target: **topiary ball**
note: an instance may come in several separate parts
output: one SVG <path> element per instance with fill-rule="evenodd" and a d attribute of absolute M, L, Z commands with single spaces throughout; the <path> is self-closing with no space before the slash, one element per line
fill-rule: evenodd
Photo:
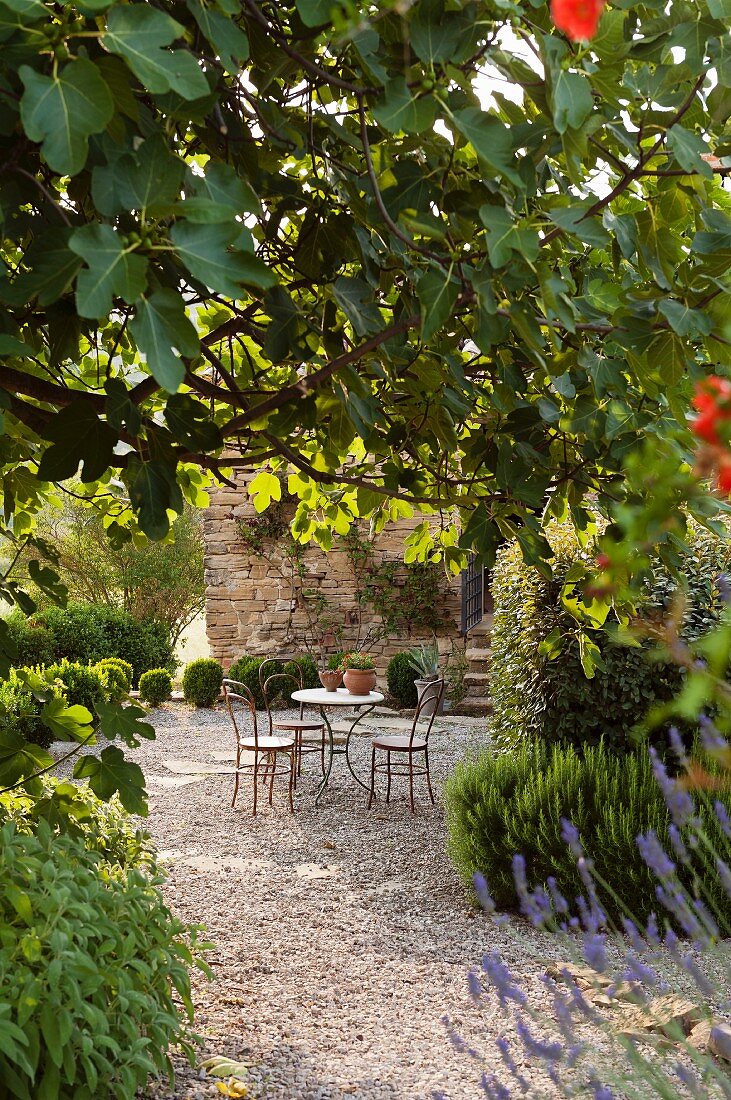
<path fill-rule="evenodd" d="M 415 673 L 410 663 L 409 654 L 405 652 L 398 652 L 389 661 L 386 672 L 388 691 L 392 698 L 401 706 L 407 708 L 415 708 L 417 703 L 417 690 L 414 683 Z"/>
<path fill-rule="evenodd" d="M 139 687 L 140 699 L 153 707 L 157 707 L 170 698 L 172 690 L 172 677 L 166 669 L 152 669 L 142 674 L 139 681 Z"/>
<path fill-rule="evenodd" d="M 212 658 L 200 658 L 188 664 L 185 669 L 182 684 L 185 701 L 197 707 L 212 707 L 219 698 L 223 676 L 222 666 Z"/>

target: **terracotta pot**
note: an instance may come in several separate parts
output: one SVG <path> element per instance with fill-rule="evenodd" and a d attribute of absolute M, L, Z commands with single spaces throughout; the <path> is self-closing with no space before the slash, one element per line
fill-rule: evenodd
<path fill-rule="evenodd" d="M 335 692 L 337 688 L 341 685 L 343 678 L 342 672 L 338 670 L 321 670 L 319 673 L 320 683 L 330 692 Z"/>
<path fill-rule="evenodd" d="M 366 695 L 376 687 L 376 674 L 375 670 L 362 669 L 347 669 L 343 675 L 343 682 L 347 690 L 354 695 Z"/>

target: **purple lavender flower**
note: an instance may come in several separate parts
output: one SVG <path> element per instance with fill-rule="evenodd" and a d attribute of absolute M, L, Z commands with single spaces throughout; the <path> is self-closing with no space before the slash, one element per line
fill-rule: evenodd
<path fill-rule="evenodd" d="M 715 987 L 698 965 L 690 953 L 685 953 L 682 958 L 682 964 L 683 968 L 694 980 L 699 991 L 706 997 L 713 997 L 716 992 Z"/>
<path fill-rule="evenodd" d="M 550 894 L 553 907 L 557 913 L 566 914 L 569 912 L 569 905 L 567 900 L 560 892 L 557 887 L 555 876 L 549 876 L 547 879 L 547 884 Z"/>
<path fill-rule="evenodd" d="M 511 1093 L 509 1089 L 504 1085 L 492 1074 L 490 1075 L 483 1073 L 481 1077 L 481 1086 L 488 1100 L 510 1100 Z"/>
<path fill-rule="evenodd" d="M 472 998 L 477 1001 L 482 997 L 483 991 L 482 985 L 478 976 L 475 971 L 471 970 L 467 974 L 467 979 L 469 991 Z"/>
<path fill-rule="evenodd" d="M 719 800 L 715 800 L 714 805 L 715 813 L 720 826 L 726 838 L 731 839 L 731 820 L 724 804 Z"/>
<path fill-rule="evenodd" d="M 476 872 L 473 877 L 473 881 L 475 892 L 482 907 L 485 911 L 490 914 L 494 912 L 496 908 L 495 903 L 490 893 L 486 879 L 480 872 Z"/>
<path fill-rule="evenodd" d="M 687 756 L 682 738 L 676 726 L 672 726 L 669 730 L 669 740 L 672 748 L 676 756 L 681 763 L 687 762 Z"/>
<path fill-rule="evenodd" d="M 527 1081 L 520 1073 L 517 1064 L 513 1058 L 509 1042 L 504 1036 L 500 1036 L 496 1041 L 496 1045 L 500 1053 L 502 1060 L 511 1074 L 521 1087 L 524 1092 L 528 1091 L 529 1086 Z"/>
<path fill-rule="evenodd" d="M 717 870 L 724 889 L 731 900 L 731 869 L 726 862 L 719 858 L 716 861 Z"/>
<path fill-rule="evenodd" d="M 584 852 L 577 828 L 568 820 L 562 817 L 561 822 L 561 835 L 563 840 L 568 846 L 573 854 L 577 859 L 583 856 Z"/>
<path fill-rule="evenodd" d="M 718 589 L 719 597 L 724 604 L 728 604 L 731 603 L 731 578 L 728 574 L 720 573 L 716 578 L 716 585 Z"/>
<path fill-rule="evenodd" d="M 491 984 L 495 987 L 501 1006 L 505 1008 L 509 999 L 520 1005 L 526 1004 L 526 995 L 517 984 L 509 969 L 502 960 L 498 951 L 494 950 L 482 957 L 482 968 Z"/>
<path fill-rule="evenodd" d="M 728 747 L 727 741 L 719 731 L 713 722 L 706 714 L 702 713 L 698 718 L 701 740 L 701 742 L 705 750 L 711 753 L 715 751 L 722 751 Z"/>
<path fill-rule="evenodd" d="M 679 829 L 674 823 L 669 826 L 669 835 L 671 846 L 678 860 L 686 864 L 690 864 L 690 856 Z"/>
<path fill-rule="evenodd" d="M 590 1082 L 590 1086 L 593 1091 L 593 1100 L 616 1100 L 615 1095 L 609 1087 L 595 1080 Z"/>
<path fill-rule="evenodd" d="M 517 1032 L 529 1057 L 537 1057 L 547 1061 L 555 1062 L 561 1060 L 564 1052 L 563 1045 L 558 1041 L 543 1041 L 535 1037 L 531 1032 L 526 1022 L 522 1019 L 518 1019 L 516 1023 Z"/>
<path fill-rule="evenodd" d="M 700 1084 L 700 1079 L 693 1069 L 679 1062 L 673 1067 L 673 1071 L 680 1081 L 690 1089 L 692 1096 Z"/>
<path fill-rule="evenodd" d="M 525 858 L 517 853 L 513 858 L 513 872 L 522 912 L 537 927 L 543 927 L 553 919 L 551 900 L 542 888 L 530 891 L 527 884 Z"/>
<path fill-rule="evenodd" d="M 622 976 L 622 981 L 634 982 L 650 986 L 655 986 L 659 980 L 656 970 L 641 960 L 634 951 L 628 951 L 624 960 L 624 970 Z"/>
<path fill-rule="evenodd" d="M 606 941 L 606 937 L 598 933 L 586 933 L 583 938 L 583 954 L 586 961 L 591 969 L 598 973 L 603 973 L 607 970 Z"/>
<path fill-rule="evenodd" d="M 664 880 L 669 878 L 676 872 L 676 866 L 664 850 L 655 832 L 651 830 L 646 834 L 639 834 L 636 839 L 640 854 L 650 869 L 659 879 Z"/>
<path fill-rule="evenodd" d="M 695 806 L 691 795 L 668 776 L 667 772 L 654 747 L 650 747 L 649 751 L 652 762 L 652 767 L 655 778 L 662 791 L 666 803 L 675 824 L 679 827 L 685 827 L 692 823 L 696 823 Z"/>

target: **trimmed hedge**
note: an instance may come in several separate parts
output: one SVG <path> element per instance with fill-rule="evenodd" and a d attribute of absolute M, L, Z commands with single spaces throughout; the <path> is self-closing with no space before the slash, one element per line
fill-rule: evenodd
<path fill-rule="evenodd" d="M 406 708 L 415 708 L 417 703 L 417 690 L 414 682 L 416 674 L 410 663 L 410 657 L 408 652 L 404 651 L 395 654 L 388 663 L 386 673 L 388 692 L 399 705 Z"/>
<path fill-rule="evenodd" d="M 555 525 L 548 534 L 555 554 L 552 578 L 546 579 L 524 562 L 518 545 L 512 543 L 500 549 L 490 583 L 495 606 L 491 643 L 490 694 L 493 706 L 491 729 L 497 744 L 514 744 L 530 736 L 580 746 L 605 741 L 620 752 L 633 748 L 629 734 L 653 704 L 668 700 L 678 691 L 683 673 L 675 665 L 648 658 L 648 648 L 632 648 L 614 644 L 602 630 L 592 634 L 607 668 L 588 679 L 584 673 L 574 632 L 577 623 L 561 604 L 561 593 L 569 569 L 577 563 L 592 563 L 593 551 L 581 551 L 571 530 Z M 683 564 L 688 583 L 688 600 L 683 629 L 686 638 L 695 638 L 708 631 L 722 607 L 714 581 L 728 567 L 731 549 L 726 541 L 705 531 L 691 528 L 686 536 L 693 553 Z M 659 564 L 648 580 L 644 611 L 655 615 L 670 606 L 677 584 Z M 550 659 L 539 652 L 540 644 L 557 628 L 564 637 L 562 652 Z M 660 728 L 654 736 L 665 747 L 666 730 Z"/>
<path fill-rule="evenodd" d="M 96 663 L 106 658 L 117 657 L 129 663 L 133 669 L 133 684 L 137 684 L 142 673 L 152 668 L 166 668 L 173 674 L 177 666 L 169 631 L 163 624 L 152 621 L 139 621 L 120 609 L 110 607 L 75 603 L 65 608 L 51 607 L 38 614 L 30 623 L 39 624 L 49 632 L 53 639 L 53 657 L 84 663 Z"/>
<path fill-rule="evenodd" d="M 552 875 L 560 892 L 571 901 L 585 892 L 573 857 L 561 835 L 563 818 L 575 824 L 588 856 L 593 860 L 598 873 L 629 911 L 643 922 L 660 907 L 655 892 L 657 881 L 642 859 L 635 838 L 653 829 L 669 851 L 669 814 L 647 752 L 618 757 L 603 745 L 587 748 L 581 757 L 573 748 L 536 742 L 523 744 L 509 753 L 496 755 L 488 752 L 459 764 L 444 787 L 448 826 L 447 851 L 466 885 L 471 888 L 475 872 L 483 873 L 498 909 L 517 909 L 519 904 L 511 864 L 515 853 L 525 856 L 528 887 L 544 886 Z M 702 895 L 716 904 L 727 919 L 731 921 L 731 899 L 720 884 L 715 869 L 711 865 Z M 699 808 L 708 836 L 719 852 L 728 849 L 713 811 L 702 804 Z M 606 891 L 601 898 L 610 913 L 618 914 L 617 904 Z M 731 789 L 727 788 L 719 795 L 731 809 Z"/>
<path fill-rule="evenodd" d="M 54 635 L 46 626 L 34 619 L 29 619 L 19 609 L 15 609 L 5 620 L 10 643 L 15 646 L 17 653 L 14 660 L 17 667 L 30 667 L 52 663 L 57 656 Z"/>
<path fill-rule="evenodd" d="M 145 672 L 140 676 L 139 687 L 140 699 L 153 707 L 159 706 L 170 698 L 172 691 L 172 677 L 166 669 L 153 669 Z"/>
<path fill-rule="evenodd" d="M 185 668 L 182 683 L 183 694 L 186 702 L 190 703 L 198 707 L 212 707 L 219 698 L 223 676 L 222 666 L 212 658 L 200 658 L 189 663 Z"/>

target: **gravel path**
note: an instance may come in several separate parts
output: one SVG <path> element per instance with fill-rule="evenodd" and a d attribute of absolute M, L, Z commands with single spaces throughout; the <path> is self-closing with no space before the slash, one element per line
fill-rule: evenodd
<path fill-rule="evenodd" d="M 335 760 L 330 788 L 319 808 L 314 808 L 315 765 L 310 757 L 296 795 L 296 815 L 289 815 L 282 789 L 254 820 L 250 813 L 249 790 L 243 786 L 235 810 L 230 808 L 231 774 L 184 775 L 185 761 L 230 768 L 221 758 L 234 744 L 224 710 L 194 712 L 180 703 L 155 712 L 156 740 L 133 752 L 147 776 L 151 798 L 148 825 L 170 874 L 164 892 L 175 911 L 187 921 L 204 924 L 217 949 L 210 959 L 215 981 L 196 980 L 197 1029 L 204 1037 L 203 1057 L 221 1054 L 249 1063 L 250 1097 L 336 1100 L 352 1095 L 368 1100 L 421 1100 L 441 1089 L 450 1099 L 484 1096 L 477 1084 L 478 1067 L 451 1045 L 441 1018 L 447 1013 L 467 1039 L 484 1038 L 486 1021 L 477 1021 L 467 990 L 466 971 L 488 947 L 498 946 L 509 964 L 533 986 L 552 954 L 550 941 L 519 920 L 499 929 L 468 905 L 463 888 L 444 853 L 445 826 L 442 805 L 431 806 L 417 785 L 418 816 L 410 815 L 404 789 L 395 787 L 395 801 L 366 810 L 367 797 L 346 772 L 342 758 Z M 450 724 L 449 732 L 433 734 L 432 770 L 436 793 L 457 759 L 484 740 L 484 729 Z M 179 1100 L 220 1095 L 210 1078 L 204 1081 L 181 1061 L 174 1092 L 154 1085 L 148 1095 Z M 358 774 L 367 775 L 368 737 L 355 737 L 353 755 Z M 490 1031 L 499 1033 L 497 1008 Z"/>

